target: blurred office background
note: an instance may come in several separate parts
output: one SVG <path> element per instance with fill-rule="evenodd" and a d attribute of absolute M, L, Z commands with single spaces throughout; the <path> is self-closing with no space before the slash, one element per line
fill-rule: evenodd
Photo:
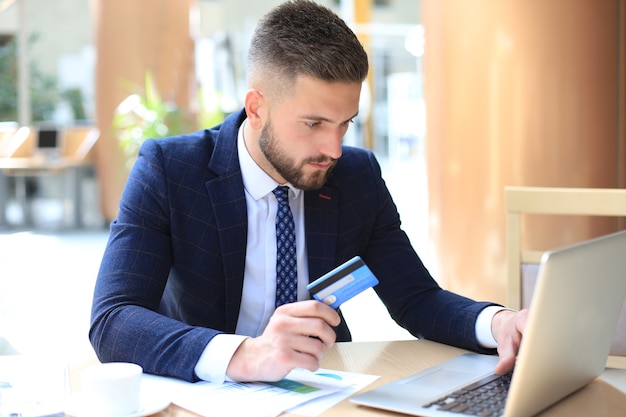
<path fill-rule="evenodd" d="M 0 43 L 4 65 L 0 64 L 0 118 L 7 128 L 33 127 L 29 141 L 15 159 L 28 158 L 37 150 L 37 128 L 54 126 L 61 132 L 77 128 L 97 128 L 101 134 L 87 158 L 90 169 L 56 170 L 52 160 L 50 172 L 5 169 L 2 174 L 0 236 L 0 336 L 6 338 L 21 353 L 48 351 L 79 357 L 88 350 L 87 331 L 92 288 L 106 240 L 108 223 L 115 218 L 118 202 L 130 162 L 118 143 L 121 137 L 170 135 L 213 125 L 241 106 L 245 90 L 245 61 L 247 44 L 258 18 L 281 1 L 256 2 L 168 0 L 97 1 L 75 0 L 0 0 Z M 359 119 L 346 138 L 347 143 L 376 150 L 391 187 L 396 189 L 398 206 L 404 205 L 405 225 L 427 246 L 423 137 L 425 125 L 422 84 L 423 31 L 419 1 L 322 2 L 344 16 L 366 44 L 371 57 L 371 78 L 365 86 Z M 410 337 L 393 325 L 371 291 L 353 305 L 355 338 L 374 340 Z M 160 103 L 145 104 L 147 80 L 161 97 Z M 372 333 L 367 320 L 378 320 L 381 331 Z M 419 193 L 399 193 L 421 183 Z M 78 174 L 80 194 L 73 181 Z M 160 121 L 169 131 L 161 131 Z"/>
<path fill-rule="evenodd" d="M 62 130 L 68 126 L 91 125 L 99 129 L 101 135 L 91 155 L 98 174 L 89 201 L 96 201 L 85 212 L 88 224 L 110 221 L 116 217 L 118 199 L 130 164 L 120 147 L 120 138 L 133 142 L 148 136 L 170 135 L 213 125 L 241 106 L 246 87 L 245 61 L 248 41 L 258 18 L 281 1 L 239 2 L 199 0 L 159 1 L 3 0 L 0 4 L 0 46 L 4 54 L 3 83 L 7 85 L 0 103 L 0 121 L 25 126 L 52 124 Z M 412 0 L 327 1 L 320 2 L 340 13 L 361 37 L 371 55 L 372 73 L 364 88 L 360 117 L 345 139 L 347 144 L 372 148 L 382 157 L 406 159 L 417 156 L 423 147 L 425 113 L 422 74 L 423 34 L 420 3 Z M 10 226 L 24 223 L 21 207 L 8 200 L 7 215 L 0 220 Z M 160 101 L 142 106 L 148 80 L 160 96 Z M 38 177 L 41 187 L 29 180 L 29 194 L 55 186 L 52 179 Z M 41 216 L 34 216 L 33 222 L 42 221 Z M 9 192 L 6 199 L 16 197 Z"/>
<path fill-rule="evenodd" d="M 473 298 L 505 302 L 506 269 L 503 186 L 520 185 L 624 188 L 626 180 L 626 52 L 626 0 L 319 0 L 336 11 L 354 28 L 370 55 L 371 72 L 364 89 L 359 119 L 345 139 L 350 144 L 375 150 L 411 240 L 440 284 Z M 48 296 L 54 290 L 91 289 L 106 236 L 106 225 L 115 218 L 119 198 L 129 165 L 119 139 L 167 134 L 209 126 L 241 106 L 245 85 L 245 49 L 257 19 L 279 1 L 173 0 L 0 0 L 0 127 L 40 126 L 43 122 L 65 129 L 91 126 L 101 133 L 89 156 L 90 169 L 81 170 L 78 202 L 70 173 L 29 177 L 25 183 L 13 172 L 2 176 L 0 232 L 0 314 L 19 313 L 34 327 L 43 314 L 55 308 Z M 621 220 L 537 218 L 526 239 L 547 248 L 624 227 Z M 161 101 L 150 110 L 163 110 L 155 121 L 146 116 L 140 101 L 146 97 L 146 85 L 159 93 Z M 364 339 L 405 337 L 385 321 L 376 334 L 355 332 Z M 39 285 L 37 281 L 56 276 L 84 275 L 80 285 L 59 277 Z M 28 302 L 6 302 L 13 294 L 33 298 L 33 287 L 38 296 Z M 60 302 L 64 317 L 75 319 L 74 308 Z M 82 299 L 75 305 L 84 312 L 91 301 Z M 76 227 L 76 205 L 81 204 L 80 227 Z M 375 298 L 364 298 L 361 305 L 372 306 Z M 356 306 L 355 318 L 367 313 Z"/>

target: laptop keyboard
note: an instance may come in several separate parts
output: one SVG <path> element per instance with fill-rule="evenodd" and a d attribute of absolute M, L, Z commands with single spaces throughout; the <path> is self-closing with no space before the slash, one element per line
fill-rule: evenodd
<path fill-rule="evenodd" d="M 498 417 L 503 414 L 505 402 L 511 380 L 512 372 L 504 375 L 497 375 L 493 374 L 432 402 L 424 407 L 428 408 L 432 407 L 439 410 L 473 416 L 488 417 Z"/>

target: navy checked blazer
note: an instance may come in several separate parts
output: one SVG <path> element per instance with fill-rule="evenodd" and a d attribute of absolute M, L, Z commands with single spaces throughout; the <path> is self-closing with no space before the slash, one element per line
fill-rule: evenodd
<path fill-rule="evenodd" d="M 141 365 L 146 372 L 195 381 L 194 367 L 207 344 L 217 333 L 235 333 L 242 293 L 247 233 L 247 210 L 237 148 L 238 130 L 246 116 L 243 110 L 232 115 L 217 127 L 187 135 L 144 142 L 129 177 L 121 200 L 118 218 L 113 222 L 97 280 L 93 300 L 90 339 L 100 361 L 128 361 Z M 475 335 L 476 316 L 488 303 L 479 303 L 441 289 L 426 270 L 400 226 L 399 215 L 381 175 L 380 167 L 371 151 L 344 146 L 342 156 L 324 187 L 304 194 L 306 242 L 310 278 L 314 279 L 356 255 L 361 257 L 380 281 L 375 290 L 395 320 L 415 336 L 480 351 Z M 343 321 L 336 329 L 338 342 L 350 340 L 348 326 Z"/>

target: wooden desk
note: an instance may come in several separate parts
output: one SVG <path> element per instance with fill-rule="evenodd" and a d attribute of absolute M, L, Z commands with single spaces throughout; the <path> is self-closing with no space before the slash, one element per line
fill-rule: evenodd
<path fill-rule="evenodd" d="M 35 177 L 45 175 L 52 175 L 67 174 L 71 183 L 70 192 L 74 207 L 74 226 L 78 227 L 82 226 L 82 207 L 81 178 L 87 170 L 93 170 L 93 162 L 91 156 L 91 151 L 100 136 L 99 130 L 91 126 L 75 126 L 62 129 L 61 133 L 62 139 L 58 157 L 46 157 L 35 152 L 37 128 L 22 127 L 5 140 L 0 148 L 0 227 L 8 223 L 6 217 L 6 204 L 8 192 L 7 181 L 8 177 L 14 177 L 16 181 L 16 197 L 24 213 L 25 225 L 32 226 L 32 214 L 27 200 L 26 189 L 26 177 Z"/>
<path fill-rule="evenodd" d="M 70 194 L 70 199 L 73 203 L 73 221 L 75 227 L 81 227 L 83 218 L 81 178 L 86 170 L 93 167 L 92 161 L 71 157 L 62 157 L 49 159 L 36 157 L 22 157 L 18 158 L 0 158 L 0 225 L 7 223 L 6 214 L 6 201 L 8 201 L 8 193 L 7 180 L 10 176 L 16 179 L 16 198 L 24 213 L 26 226 L 33 226 L 33 218 L 28 201 L 26 190 L 26 178 L 47 175 L 67 174 L 71 184 L 69 188 Z"/>
<path fill-rule="evenodd" d="M 382 376 L 376 382 L 364 388 L 366 390 L 408 375 L 465 352 L 464 350 L 424 340 L 408 341 L 337 343 L 333 348 L 328 350 L 322 363 L 323 368 L 378 375 Z M 574 417 L 578 416 L 611 417 L 622 417 L 626 408 L 626 395 L 609 384 L 599 379 L 540 414 L 543 417 Z M 400 416 L 400 414 L 354 405 L 347 399 L 321 415 L 321 417 L 333 417 Z M 194 417 L 197 416 L 172 404 L 169 408 L 153 417 Z M 294 416 L 292 413 L 284 416 Z"/>

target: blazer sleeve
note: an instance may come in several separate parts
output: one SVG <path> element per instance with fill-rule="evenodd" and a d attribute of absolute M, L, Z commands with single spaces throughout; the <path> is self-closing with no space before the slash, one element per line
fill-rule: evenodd
<path fill-rule="evenodd" d="M 355 152 L 355 156 L 345 159 L 353 162 L 342 167 L 346 174 L 339 172 L 335 176 L 344 203 L 340 224 L 347 225 L 339 237 L 339 250 L 350 251 L 360 255 L 379 279 L 379 284 L 374 288 L 396 322 L 419 338 L 424 338 L 477 351 L 492 352 L 481 348 L 476 339 L 476 322 L 478 314 L 487 306 L 493 303 L 478 302 L 443 289 L 438 285 L 420 259 L 402 228 L 399 214 L 381 174 L 380 166 L 372 152 Z M 354 254 L 346 253 L 339 256 L 347 258 Z M 349 242 L 357 242 L 354 249 Z M 350 235 L 358 230 L 359 236 Z M 339 178 L 346 178 L 345 182 Z"/>
<path fill-rule="evenodd" d="M 121 201 L 118 218 L 113 222 L 94 291 L 89 337 L 99 359 L 104 362 L 115 361 L 128 361 L 141 365 L 145 372 L 171 376 L 193 381 L 198 380 L 193 370 L 203 350 L 218 331 L 197 326 L 192 326 L 158 313 L 172 262 L 172 246 L 169 227 L 168 183 L 164 174 L 163 154 L 154 141 L 146 141 L 142 147 L 137 161 L 130 173 Z"/>

